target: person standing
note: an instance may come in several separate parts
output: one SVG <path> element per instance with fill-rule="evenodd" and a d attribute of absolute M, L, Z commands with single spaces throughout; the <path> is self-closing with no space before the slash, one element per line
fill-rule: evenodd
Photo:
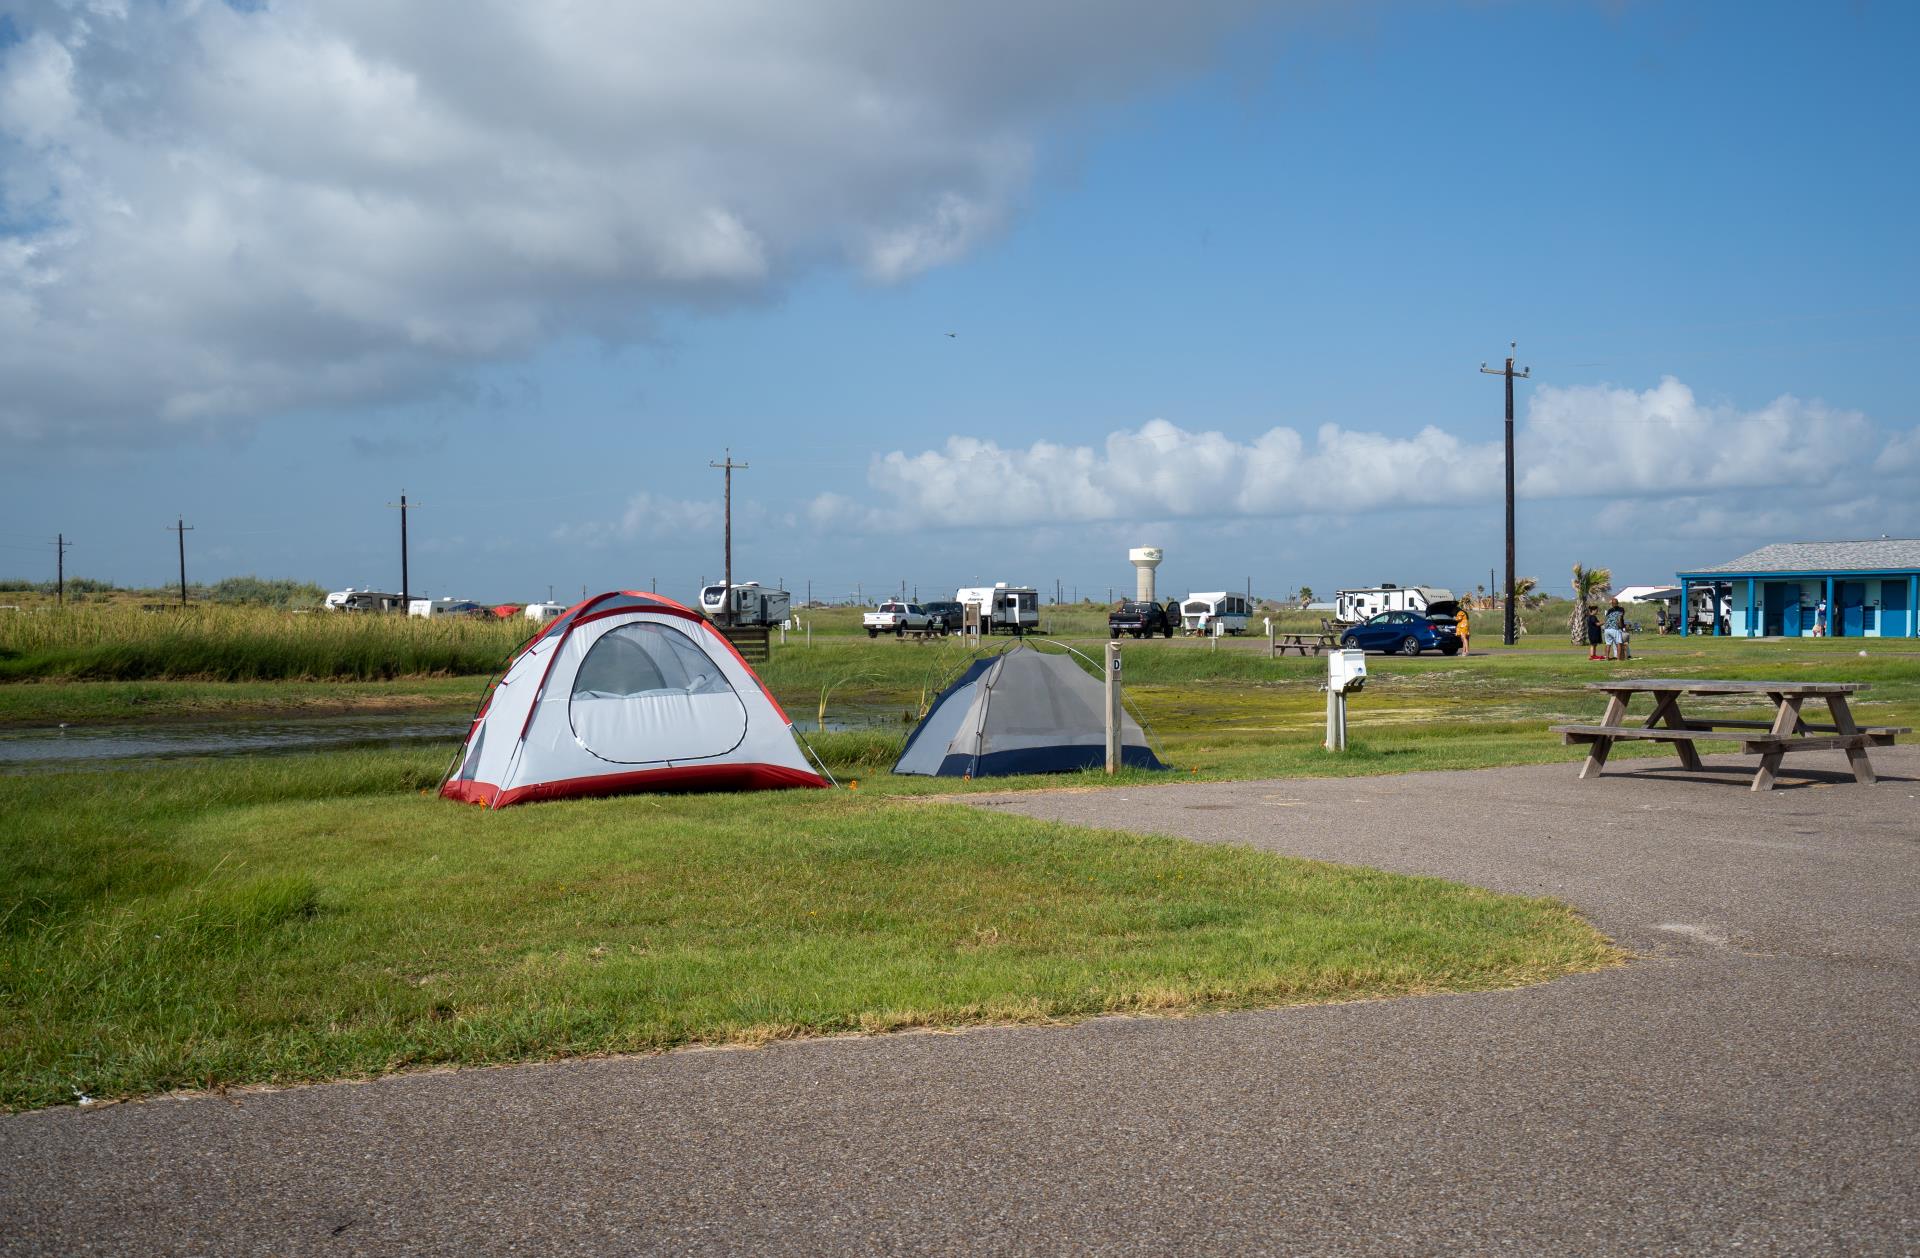
<path fill-rule="evenodd" d="M 1828 609 L 1826 600 L 1822 597 L 1816 605 L 1814 616 L 1813 636 L 1820 637 L 1827 636 L 1827 625 Z"/>
<path fill-rule="evenodd" d="M 1599 617 L 1590 606 L 1586 611 L 1585 631 L 1590 653 L 1589 660 L 1598 660 L 1604 657 L 1599 653 L 1602 641 L 1602 629 Z"/>
<path fill-rule="evenodd" d="M 1461 643 L 1460 655 L 1470 654 L 1470 619 L 1465 606 L 1461 605 L 1456 608 L 1455 619 L 1456 631 Z"/>
<path fill-rule="evenodd" d="M 1603 639 L 1606 646 L 1606 658 L 1612 660 L 1625 658 L 1625 614 L 1616 598 L 1610 602 L 1603 621 Z"/>

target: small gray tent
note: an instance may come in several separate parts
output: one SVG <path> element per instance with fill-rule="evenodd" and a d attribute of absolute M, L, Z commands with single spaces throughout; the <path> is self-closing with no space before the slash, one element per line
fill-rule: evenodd
<path fill-rule="evenodd" d="M 1072 771 L 1105 765 L 1104 686 L 1064 654 L 1050 654 L 1023 645 L 1006 653 L 978 658 L 936 700 L 910 737 L 893 771 L 898 774 L 977 777 Z M 1122 762 L 1125 767 L 1164 769 L 1136 720 L 1123 713 Z"/>

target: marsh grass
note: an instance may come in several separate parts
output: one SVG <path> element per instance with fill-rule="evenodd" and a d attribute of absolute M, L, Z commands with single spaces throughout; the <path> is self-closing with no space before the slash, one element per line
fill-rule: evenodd
<path fill-rule="evenodd" d="M 174 1089 L 366 1076 L 436 1063 L 473 1064 L 840 1032 L 1078 1019 L 1111 1011 L 1176 1012 L 1511 986 L 1612 963 L 1614 950 L 1564 906 L 1440 883 L 1210 846 L 834 792 L 615 799 L 486 812 L 421 796 L 437 775 L 438 759 L 415 753 L 347 753 L 141 772 L 0 779 L 0 809 L 11 821 L 0 844 L 0 1102 L 14 1108 Z"/>
<path fill-rule="evenodd" d="M 302 614 L 261 607 L 200 606 L 157 612 L 114 606 L 0 614 L 0 681 L 47 679 L 118 681 L 161 679 L 232 681 L 339 679 L 360 681 L 497 672 L 535 628 L 523 620 L 409 617 L 316 612 Z"/>

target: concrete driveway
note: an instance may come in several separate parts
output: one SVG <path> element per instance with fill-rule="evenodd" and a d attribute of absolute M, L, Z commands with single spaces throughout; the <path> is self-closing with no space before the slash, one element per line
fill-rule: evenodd
<path fill-rule="evenodd" d="M 1642 959 L 1630 966 L 1517 991 L 1170 1020 L 1108 1019 L 1077 1026 L 821 1041 L 750 1052 L 704 1052 L 407 1077 L 365 1084 L 28 1114 L 0 1120 L 0 1252 L 11 1254 L 716 1252 L 1281 1253 L 1912 1253 L 1920 1250 L 1920 753 L 1877 750 L 1880 785 L 1854 786 L 1841 758 L 1810 757 L 1769 796 L 1745 791 L 1747 768 L 1688 774 L 1627 762 L 1584 784 L 1570 765 L 1349 780 L 1289 781 L 987 797 L 979 805 L 1082 823 L 1149 829 L 1567 898 Z"/>

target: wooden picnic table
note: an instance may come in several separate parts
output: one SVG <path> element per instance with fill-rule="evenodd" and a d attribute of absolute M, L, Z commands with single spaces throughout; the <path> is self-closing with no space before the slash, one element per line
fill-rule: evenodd
<path fill-rule="evenodd" d="M 1332 649 L 1336 643 L 1336 637 L 1330 633 L 1276 633 L 1271 636 L 1270 655 L 1282 655 L 1293 652 L 1302 656 L 1317 655 Z"/>
<path fill-rule="evenodd" d="M 1845 750 L 1857 782 L 1870 785 L 1876 781 L 1866 748 L 1893 744 L 1896 735 L 1911 732 L 1906 727 L 1858 726 L 1851 713 L 1847 696 L 1869 688 L 1865 683 L 1664 679 L 1625 679 L 1589 683 L 1586 689 L 1606 692 L 1610 699 L 1600 723 L 1556 725 L 1550 731 L 1562 733 L 1568 745 L 1586 744 L 1590 750 L 1579 776 L 1583 779 L 1598 775 L 1616 741 L 1640 739 L 1671 742 L 1684 769 L 1702 768 L 1697 742 L 1738 743 L 1742 752 L 1761 757 L 1751 788 L 1755 792 L 1771 790 L 1784 755 L 1807 750 Z M 1776 706 L 1772 720 L 1688 717 L 1679 710 L 1682 695 L 1762 695 Z M 1627 725 L 1626 714 L 1631 696 L 1644 692 L 1653 696 L 1654 710 L 1641 725 Z M 1811 723 L 1802 716 L 1802 706 L 1810 699 L 1824 700 L 1832 717 L 1831 723 Z"/>

